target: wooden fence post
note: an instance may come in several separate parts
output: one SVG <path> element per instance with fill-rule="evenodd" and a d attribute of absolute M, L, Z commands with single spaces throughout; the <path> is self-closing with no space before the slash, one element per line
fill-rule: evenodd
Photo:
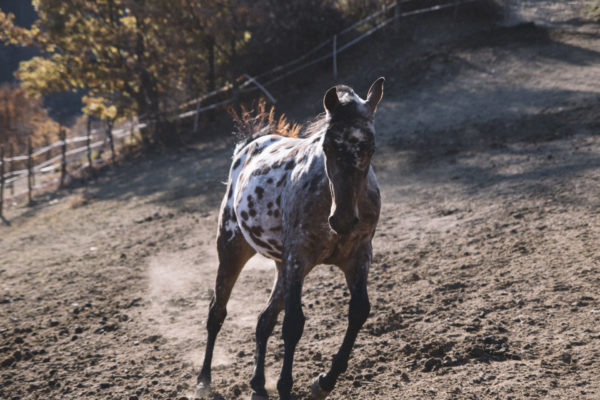
<path fill-rule="evenodd" d="M 199 112 L 201 104 L 201 100 L 198 100 L 196 106 L 196 112 L 194 117 L 193 130 L 194 135 L 196 135 L 198 131 L 199 123 L 199 117 L 200 113 Z"/>
<path fill-rule="evenodd" d="M 14 156 L 14 149 L 12 143 L 9 143 L 9 156 L 11 160 L 9 164 L 9 176 L 11 180 L 10 184 L 11 196 L 14 196 L 14 179 L 13 181 L 14 173 L 14 167 L 15 161 L 13 160 Z"/>
<path fill-rule="evenodd" d="M 133 146 L 134 132 L 135 121 L 133 117 L 132 118 L 130 129 L 130 137 L 129 141 L 130 146 Z"/>
<path fill-rule="evenodd" d="M 112 131 L 113 124 L 113 120 L 108 119 L 107 122 L 107 134 L 111 151 L 111 158 L 113 165 L 115 162 L 115 156 L 114 141 Z"/>
<path fill-rule="evenodd" d="M 86 143 L 87 156 L 88 162 L 88 167 L 90 176 L 93 176 L 93 166 L 91 154 L 91 118 L 88 114 L 87 121 Z"/>
<path fill-rule="evenodd" d="M 28 180 L 28 200 L 29 204 L 31 204 L 33 200 L 32 201 L 33 179 L 34 179 L 33 172 L 32 146 L 31 138 L 29 136 L 28 141 L 28 156 L 27 160 Z"/>
<path fill-rule="evenodd" d="M 401 0 L 396 0 L 396 4 L 394 12 L 394 19 L 395 17 L 394 23 L 395 33 L 398 34 L 400 30 L 400 24 L 401 4 Z"/>
<path fill-rule="evenodd" d="M 50 145 L 50 139 L 48 135 L 45 135 L 44 138 L 44 145 L 45 147 Z M 51 149 L 47 151 L 46 152 L 46 160 L 48 160 L 52 157 L 52 153 Z"/>
<path fill-rule="evenodd" d="M 334 82 L 337 81 L 338 77 L 337 60 L 337 35 L 336 33 L 333 37 L 333 55 L 332 53 L 333 59 L 333 76 Z"/>
<path fill-rule="evenodd" d="M 61 128 L 60 135 L 60 140 L 62 141 L 61 148 L 61 168 L 60 183 L 60 187 L 63 187 L 66 176 L 67 168 L 67 164 L 66 153 L 67 147 L 66 136 L 66 132 L 64 128 Z"/>
<path fill-rule="evenodd" d="M 4 145 L 0 146 L 0 217 L 1 219 L 3 215 L 4 191 L 4 186 L 5 182 L 4 175 L 5 168 L 4 153 Z"/>
<path fill-rule="evenodd" d="M 458 0 L 455 5 L 453 18 L 454 18 L 455 22 L 456 21 L 458 12 L 458 9 L 461 2 L 462 1 Z"/>

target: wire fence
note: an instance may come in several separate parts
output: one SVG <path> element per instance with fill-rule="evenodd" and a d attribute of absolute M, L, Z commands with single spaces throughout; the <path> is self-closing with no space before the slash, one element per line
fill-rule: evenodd
<path fill-rule="evenodd" d="M 86 134 L 68 138 L 64 138 L 64 131 L 61 131 L 61 140 L 33 151 L 30 140 L 27 154 L 7 157 L 4 146 L 0 146 L 0 216 L 1 218 L 5 199 L 26 195 L 32 202 L 33 191 L 43 189 L 56 184 L 63 185 L 67 174 L 67 166 L 77 164 L 72 173 L 76 173 L 86 169 L 93 173 L 94 163 L 92 157 L 93 152 L 102 152 L 110 147 L 111 159 L 115 160 L 115 140 L 123 143 L 128 137 L 133 138 L 134 132 L 142 129 L 155 122 L 141 116 L 124 123 L 122 127 L 113 130 L 109 123 L 106 129 L 90 129 L 90 122 Z M 338 55 L 390 24 L 404 18 L 443 10 L 482 0 L 460 0 L 448 1 L 435 5 L 402 12 L 403 5 L 415 0 L 397 0 L 344 29 L 293 60 L 274 67 L 255 76 L 244 74 L 231 83 L 180 105 L 169 111 L 177 113 L 171 116 L 171 120 L 179 120 L 194 117 L 194 132 L 198 127 L 198 118 L 200 114 L 237 101 L 235 95 L 221 100 L 218 96 L 236 89 L 241 93 L 249 93 L 260 89 L 275 104 L 277 99 L 265 88 L 305 69 L 332 58 L 333 76 L 337 81 L 337 59 Z M 51 176 L 42 183 L 35 185 L 35 177 L 40 175 Z M 50 156 L 53 150 L 60 148 L 60 155 Z M 44 155 L 48 156 L 46 160 L 35 164 Z M 218 99 L 207 105 L 209 99 Z M 86 145 L 72 148 L 82 142 Z M 24 181 L 20 188 L 15 184 Z M 180 111 L 190 107 L 194 108 L 187 111 Z M 100 157 L 96 157 L 97 162 L 102 162 Z M 352 33 L 356 37 L 348 38 Z"/>

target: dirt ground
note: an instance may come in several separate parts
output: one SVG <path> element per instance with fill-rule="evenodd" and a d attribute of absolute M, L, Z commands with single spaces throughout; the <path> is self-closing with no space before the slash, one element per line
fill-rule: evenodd
<path fill-rule="evenodd" d="M 384 200 L 369 283 L 372 312 L 358 339 L 348 368 L 329 399 L 600 399 L 600 254 L 598 247 L 600 227 L 600 27 L 571 21 L 551 28 L 529 25 L 480 30 L 443 41 L 426 39 L 395 51 L 386 46 L 369 50 L 376 67 L 361 65 L 346 80 L 363 91 L 369 85 L 364 76 L 386 75 L 386 93 L 376 119 L 378 148 L 374 161 Z M 231 142 L 221 140 L 122 162 L 88 185 L 39 196 L 36 207 L 13 206 L 6 212 L 12 226 L 0 226 L 0 399 L 191 399 L 206 339 L 205 322 L 216 270 L 215 234 L 218 209 L 230 160 Z M 216 345 L 213 375 L 214 392 L 206 399 L 247 399 L 253 364 L 254 326 L 270 290 L 276 269 L 271 261 L 256 257 L 245 268 L 229 301 L 229 314 Z M 318 374 L 326 370 L 343 337 L 349 296 L 341 273 L 331 266 L 320 266 L 307 278 L 303 298 L 307 323 L 296 353 L 294 394 L 296 399 L 308 399 L 309 385 Z M 274 397 L 283 347 L 278 323 L 267 353 L 267 385 Z M 304 115 L 316 111 L 328 80 L 321 78 L 298 92 L 312 104 L 290 114 Z M 342 75 L 352 67 L 341 65 Z"/>

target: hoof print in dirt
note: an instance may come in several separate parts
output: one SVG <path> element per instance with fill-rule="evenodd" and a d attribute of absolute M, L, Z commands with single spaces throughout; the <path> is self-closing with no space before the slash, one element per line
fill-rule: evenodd
<path fill-rule="evenodd" d="M 160 335 L 152 335 L 143 339 L 142 342 L 146 344 L 150 344 L 158 341 L 163 337 Z"/>
<path fill-rule="evenodd" d="M 439 369 L 442 364 L 442 360 L 438 358 L 429 358 L 425 363 L 422 372 L 430 372 Z"/>
<path fill-rule="evenodd" d="M 475 337 L 472 344 L 468 346 L 466 352 L 469 358 L 483 362 L 494 361 L 517 360 L 521 360 L 520 356 L 510 351 L 507 337 L 498 337 L 494 335 L 484 335 Z"/>
<path fill-rule="evenodd" d="M 400 330 L 406 327 L 406 325 L 401 323 L 403 320 L 401 315 L 393 309 L 387 313 L 377 316 L 373 322 L 369 322 L 365 325 L 365 329 L 370 333 L 368 334 L 378 337 L 388 333 Z"/>

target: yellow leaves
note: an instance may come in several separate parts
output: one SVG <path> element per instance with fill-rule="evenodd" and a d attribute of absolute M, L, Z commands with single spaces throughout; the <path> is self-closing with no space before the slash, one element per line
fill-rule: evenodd
<path fill-rule="evenodd" d="M 112 120 L 116 118 L 117 114 L 117 110 L 116 106 L 112 105 L 111 105 L 105 109 L 105 115 L 107 118 Z"/>
<path fill-rule="evenodd" d="M 106 98 L 99 96 L 89 96 L 85 95 L 82 99 L 85 105 L 84 108 L 84 112 L 95 116 L 100 118 L 104 118 L 112 120 L 116 119 L 118 112 L 117 107 L 109 103 L 109 102 Z"/>
<path fill-rule="evenodd" d="M 137 22 L 135 17 L 133 16 L 125 16 L 120 18 L 120 21 L 123 26 L 131 30 L 133 30 L 136 28 L 136 24 Z"/>
<path fill-rule="evenodd" d="M 113 46 L 107 46 L 106 50 L 108 55 L 111 57 L 114 57 L 119 55 L 119 50 L 117 47 Z"/>
<path fill-rule="evenodd" d="M 63 79 L 61 72 L 61 65 L 54 61 L 40 57 L 35 57 L 29 60 L 21 62 L 20 65 L 18 75 L 22 82 L 22 86 L 29 96 L 36 96 L 49 93 L 67 90 L 68 86 L 67 82 Z"/>
<path fill-rule="evenodd" d="M 9 44 L 26 46 L 31 44 L 33 36 L 31 31 L 20 27 L 14 24 L 14 14 L 10 13 L 6 14 L 0 10 L 0 41 L 6 42 Z"/>

